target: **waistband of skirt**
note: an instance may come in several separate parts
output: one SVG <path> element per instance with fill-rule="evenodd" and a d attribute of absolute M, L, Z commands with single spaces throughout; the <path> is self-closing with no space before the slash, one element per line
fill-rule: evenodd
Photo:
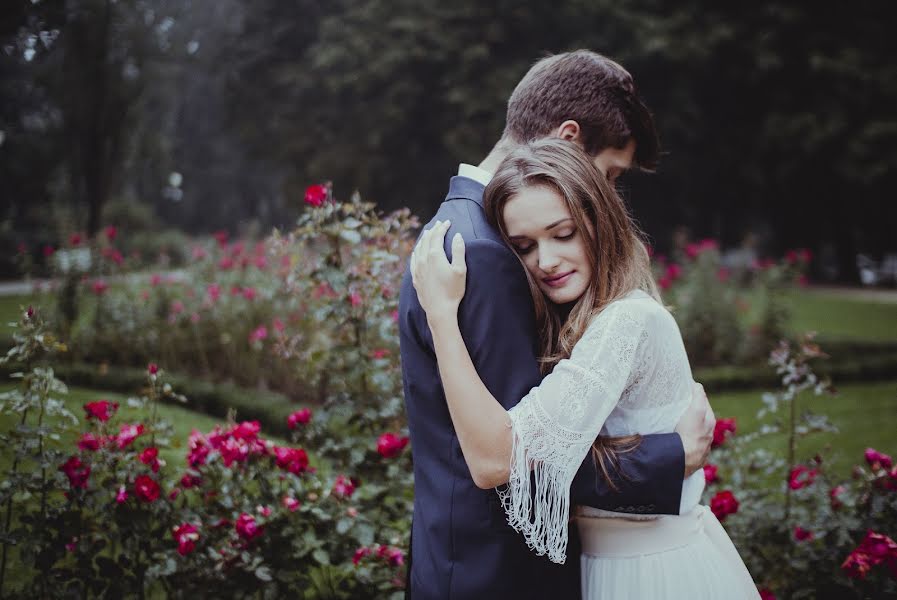
<path fill-rule="evenodd" d="M 622 518 L 609 518 L 577 517 L 583 554 L 593 557 L 606 558 L 618 558 L 640 556 L 664 552 L 687 546 L 697 541 L 704 527 L 704 521 L 708 508 L 704 506 L 698 506 L 687 514 L 664 516 L 648 520 L 633 520 Z"/>

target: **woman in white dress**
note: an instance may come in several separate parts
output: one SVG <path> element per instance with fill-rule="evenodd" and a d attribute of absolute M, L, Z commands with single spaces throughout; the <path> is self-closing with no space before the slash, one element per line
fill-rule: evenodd
<path fill-rule="evenodd" d="M 544 380 L 507 412 L 486 388 L 476 372 L 458 327 L 457 312 L 464 295 L 466 270 L 463 239 L 456 234 L 451 243 L 452 261 L 447 260 L 443 246 L 450 223 L 440 223 L 423 234 L 411 258 L 413 281 L 431 331 L 447 402 L 463 454 L 477 485 L 484 488 L 508 485 L 498 489 L 510 524 L 523 535 L 532 550 L 557 562 L 566 561 L 571 483 L 586 454 L 592 451 L 606 478 L 617 454 L 637 446 L 640 434 L 672 432 L 691 399 L 692 374 L 677 324 L 661 303 L 650 269 L 647 250 L 620 197 L 588 158 L 574 143 L 547 139 L 515 150 L 503 161 L 484 193 L 485 214 L 522 261 L 531 287 L 541 339 Z M 580 508 L 576 516 L 582 543 L 582 587 L 584 599 L 678 599 L 759 598 L 755 585 L 725 531 L 707 507 L 698 505 L 705 478 L 700 469 L 684 482 L 680 516 L 642 516 Z"/>

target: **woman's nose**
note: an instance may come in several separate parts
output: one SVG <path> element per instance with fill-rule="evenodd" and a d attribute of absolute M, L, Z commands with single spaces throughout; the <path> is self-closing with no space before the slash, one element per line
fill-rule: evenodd
<path fill-rule="evenodd" d="M 555 253 L 539 248 L 538 264 L 540 269 L 545 272 L 551 272 L 559 265 L 559 259 Z"/>

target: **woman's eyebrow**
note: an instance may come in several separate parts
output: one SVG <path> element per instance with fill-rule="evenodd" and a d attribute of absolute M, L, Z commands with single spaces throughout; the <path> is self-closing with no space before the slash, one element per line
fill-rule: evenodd
<path fill-rule="evenodd" d="M 567 221 L 573 220 L 571 216 L 566 218 L 563 218 L 549 225 L 544 228 L 546 231 L 550 230 L 559 225 Z M 509 236 L 509 239 L 513 240 L 518 239 L 522 239 L 528 236 L 518 235 L 516 236 Z"/>

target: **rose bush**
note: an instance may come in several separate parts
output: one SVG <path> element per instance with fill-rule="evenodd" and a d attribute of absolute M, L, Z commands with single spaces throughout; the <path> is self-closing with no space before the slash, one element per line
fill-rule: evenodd
<path fill-rule="evenodd" d="M 52 369 L 42 364 L 21 377 L 21 387 L 2 396 L 2 410 L 21 416 L 21 424 L 7 439 L 20 442 L 19 461 L 2 489 L 6 520 L 3 535 L 4 574 L 0 579 L 0 592 L 5 593 L 7 553 L 14 547 L 17 554 L 16 573 L 25 579 L 20 595 L 47 597 L 92 596 L 118 597 L 163 594 L 168 597 L 267 597 L 378 598 L 402 594 L 410 510 L 410 455 L 403 449 L 408 437 L 389 433 L 389 452 L 383 454 L 376 435 L 335 446 L 340 451 L 277 443 L 263 437 L 259 422 L 231 421 L 208 432 L 194 431 L 183 445 L 183 463 L 166 464 L 159 451 L 173 447 L 170 425 L 153 417 L 142 423 L 119 422 L 118 404 L 103 399 L 85 403 L 81 430 L 70 448 L 59 443 L 60 432 L 79 423 L 56 399 L 40 390 L 65 393 L 62 383 L 49 378 Z M 28 365 L 60 346 L 46 330 L 35 310 L 29 310 L 10 356 Z M 145 393 L 128 404 L 147 407 L 152 416 L 159 401 L 186 401 L 175 393 L 156 364 L 147 367 Z M 291 415 L 296 440 L 319 440 L 345 434 L 326 429 L 320 415 L 304 408 Z M 41 420 L 50 415 L 67 419 L 52 430 Z M 362 547 L 373 553 L 371 560 L 355 559 Z"/>
<path fill-rule="evenodd" d="M 792 286 L 806 284 L 805 271 L 811 259 L 810 252 L 804 249 L 788 251 L 780 260 L 765 259 L 756 262 L 746 269 L 736 270 L 724 267 L 718 242 L 709 239 L 687 245 L 678 262 L 671 262 L 664 256 L 654 256 L 653 266 L 658 285 L 677 319 L 693 366 L 728 364 L 751 364 L 762 360 L 778 341 L 784 337 L 789 315 L 781 293 Z"/>
<path fill-rule="evenodd" d="M 892 541 L 897 528 L 897 472 L 890 457 L 870 448 L 864 453 L 865 464 L 856 466 L 851 481 L 838 481 L 828 472 L 825 459 L 818 454 L 807 461 L 798 460 L 797 440 L 817 432 L 834 430 L 825 417 L 799 409 L 798 402 L 808 394 L 829 393 L 829 384 L 817 378 L 811 364 L 825 356 L 808 336 L 795 345 L 783 341 L 770 356 L 770 362 L 782 377 L 782 391 L 765 395 L 759 430 L 737 436 L 735 420 L 719 419 L 717 429 L 727 433 L 716 438 L 709 466 L 704 468 L 707 485 L 704 499 L 725 526 L 766 598 L 877 598 L 897 594 L 897 554 Z M 766 437 L 785 434 L 788 443 L 785 457 L 769 451 Z"/>

